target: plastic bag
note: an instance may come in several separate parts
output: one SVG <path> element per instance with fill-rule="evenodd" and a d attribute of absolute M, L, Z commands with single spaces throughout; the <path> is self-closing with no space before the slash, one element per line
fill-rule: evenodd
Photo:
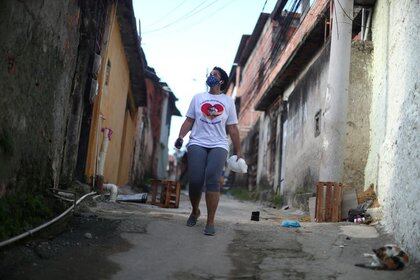
<path fill-rule="evenodd" d="M 248 167 L 244 159 L 240 158 L 238 161 L 236 155 L 233 155 L 227 160 L 228 168 L 234 172 L 239 173 L 247 173 L 247 171 Z"/>
<path fill-rule="evenodd" d="M 300 225 L 298 221 L 292 220 L 284 220 L 281 224 L 282 227 L 296 228 L 301 226 Z"/>

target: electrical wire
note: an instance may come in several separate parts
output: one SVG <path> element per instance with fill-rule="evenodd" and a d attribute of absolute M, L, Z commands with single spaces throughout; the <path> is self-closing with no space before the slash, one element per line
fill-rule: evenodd
<path fill-rule="evenodd" d="M 163 20 L 167 19 L 167 17 L 173 13 L 184 4 L 189 0 L 185 0 L 183 1 L 174 8 L 164 15 L 162 16 L 156 21 L 150 24 L 151 25 L 146 25 L 145 27 L 147 28 L 153 26 L 154 26 L 158 23 L 162 22 Z"/>
<path fill-rule="evenodd" d="M 186 14 L 181 17 L 180 17 L 172 22 L 165 25 L 159 28 L 147 31 L 146 31 L 142 34 L 146 34 L 156 32 L 167 28 L 179 22 L 185 21 L 185 20 L 190 18 L 207 8 L 213 5 L 220 0 L 215 0 L 209 4 L 205 6 L 200 9 L 197 9 L 200 7 L 205 3 L 208 1 L 206 0 L 204 1 Z"/>
<path fill-rule="evenodd" d="M 347 18 L 348 18 L 352 21 L 355 20 L 351 17 L 350 17 L 344 9 L 342 5 L 339 0 L 335 0 L 334 3 L 337 2 L 338 2 L 339 5 L 341 9 Z"/>
<path fill-rule="evenodd" d="M 264 10 L 266 6 L 268 0 L 265 0 L 265 3 L 264 4 L 261 12 L 264 12 Z"/>
<path fill-rule="evenodd" d="M 221 7 L 220 7 L 204 18 L 198 21 L 191 24 L 188 24 L 188 26 L 192 28 L 196 27 L 206 21 L 231 4 L 239 0 L 230 0 L 227 4 Z M 184 31 L 187 29 L 183 28 L 181 28 L 171 31 L 172 32 Z"/>

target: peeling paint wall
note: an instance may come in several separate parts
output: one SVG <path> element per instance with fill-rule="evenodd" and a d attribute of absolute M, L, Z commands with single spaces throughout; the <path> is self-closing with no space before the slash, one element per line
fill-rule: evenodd
<path fill-rule="evenodd" d="M 323 116 L 329 64 L 329 48 L 327 44 L 315 57 L 305 72 L 301 73 L 297 79 L 290 87 L 294 87 L 288 97 L 287 123 L 284 127 L 284 135 L 288 135 L 284 140 L 283 179 L 281 192 L 286 198 L 287 202 L 303 208 L 307 208 L 307 199 L 315 194 L 315 183 L 319 180 L 319 170 L 322 153 L 322 137 L 324 122 Z M 371 85 L 372 79 L 370 75 L 372 52 L 372 46 L 363 45 L 359 42 L 353 42 L 351 52 L 351 61 L 346 134 L 346 144 L 343 148 L 345 156 L 342 182 L 346 185 L 362 190 L 364 183 L 364 174 L 369 148 L 369 117 L 371 101 Z M 315 117 L 319 112 L 319 135 L 316 135 L 316 121 Z M 285 95 L 287 99 L 287 89 Z"/>
<path fill-rule="evenodd" d="M 280 158 L 279 156 L 281 152 L 279 148 L 279 125 L 280 103 L 276 102 L 267 112 L 261 115 L 258 123 L 259 127 L 258 160 L 257 177 L 256 181 L 258 190 L 269 190 L 275 192 L 277 190 L 279 162 Z"/>
<path fill-rule="evenodd" d="M 144 182 L 145 177 L 150 176 L 152 171 L 153 140 L 152 135 L 152 129 L 149 116 L 149 107 L 139 107 L 137 117 L 137 125 L 134 142 L 133 163 L 131 174 L 131 182 L 136 186 L 140 187 Z"/>
<path fill-rule="evenodd" d="M 416 0 L 406 0 L 394 1 L 377 1 L 374 11 L 372 27 L 374 49 L 372 74 L 373 78 L 373 86 L 372 109 L 370 116 L 371 129 L 370 142 L 371 147 L 366 172 L 365 185 L 375 184 L 383 211 L 383 223 L 387 231 L 393 233 L 396 239 L 413 256 L 419 260 L 420 256 L 420 162 L 420 142 L 419 131 L 420 109 L 420 42 L 418 34 L 420 34 L 420 3 Z"/>
<path fill-rule="evenodd" d="M 320 51 L 319 56 L 313 63 L 302 78 L 297 83 L 293 91 L 288 99 L 287 124 L 284 128 L 287 137 L 285 140 L 285 151 L 283 151 L 285 167 L 283 177 L 285 180 L 282 186 L 281 192 L 285 197 L 285 202 L 299 206 L 305 206 L 306 203 L 305 198 L 312 195 L 316 181 L 318 181 L 319 173 L 319 168 L 322 151 L 322 124 L 321 126 L 321 135 L 315 135 L 315 114 L 320 111 L 323 107 L 325 96 L 328 71 L 329 53 L 329 48 L 326 47 Z M 321 123 L 323 122 L 321 113 Z"/>

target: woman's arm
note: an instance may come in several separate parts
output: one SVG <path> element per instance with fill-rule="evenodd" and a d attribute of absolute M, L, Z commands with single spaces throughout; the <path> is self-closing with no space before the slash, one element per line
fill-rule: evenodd
<path fill-rule="evenodd" d="M 187 133 L 191 130 L 195 120 L 189 117 L 188 116 L 182 125 L 179 134 L 178 138 L 183 139 Z"/>
<path fill-rule="evenodd" d="M 234 150 L 234 154 L 237 155 L 238 159 L 242 157 L 241 152 L 241 146 L 239 134 L 238 126 L 235 124 L 231 125 L 227 125 L 228 134 L 230 135 L 233 145 Z"/>

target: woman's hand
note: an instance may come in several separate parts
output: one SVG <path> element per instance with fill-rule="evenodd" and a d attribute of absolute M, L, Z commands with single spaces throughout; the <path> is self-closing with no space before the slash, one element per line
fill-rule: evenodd
<path fill-rule="evenodd" d="M 181 149 L 181 148 L 183 144 L 183 140 L 182 138 L 178 138 L 175 143 L 175 145 L 174 143 L 175 148 L 180 149 Z"/>
<path fill-rule="evenodd" d="M 191 129 L 193 125 L 195 120 L 191 118 L 187 117 L 181 127 L 180 132 L 178 138 L 174 144 L 175 148 L 179 149 L 182 147 L 183 143 L 183 139 L 185 136 Z"/>

